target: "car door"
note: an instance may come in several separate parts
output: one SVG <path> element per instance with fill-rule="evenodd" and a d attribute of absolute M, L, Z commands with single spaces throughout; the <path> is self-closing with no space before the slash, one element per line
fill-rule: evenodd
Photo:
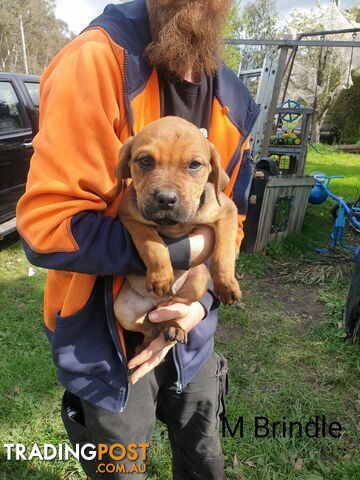
<path fill-rule="evenodd" d="M 33 130 L 30 121 L 26 112 L 24 99 L 11 76 L 3 78 L 0 75 L 0 223 L 4 222 L 9 219 L 15 216 L 16 203 L 24 191 L 30 161 L 33 151 L 32 146 Z"/>

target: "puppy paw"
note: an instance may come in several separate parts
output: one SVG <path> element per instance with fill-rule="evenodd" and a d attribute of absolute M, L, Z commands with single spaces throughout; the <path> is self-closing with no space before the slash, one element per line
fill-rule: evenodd
<path fill-rule="evenodd" d="M 148 292 L 152 292 L 156 295 L 161 297 L 171 292 L 171 288 L 174 282 L 174 278 L 173 271 L 168 269 L 161 269 L 148 269 L 146 280 L 146 288 Z"/>
<path fill-rule="evenodd" d="M 221 302 L 225 305 L 230 305 L 237 301 L 239 301 L 242 297 L 242 293 L 240 289 L 239 284 L 235 278 L 228 283 L 224 284 L 225 283 L 218 284 L 214 283 L 214 293 L 220 298 Z"/>
<path fill-rule="evenodd" d="M 179 343 L 186 344 L 187 344 L 187 332 L 180 327 L 176 324 L 172 324 L 174 325 L 169 325 L 163 326 L 163 333 L 166 340 L 171 342 L 175 341 Z"/>

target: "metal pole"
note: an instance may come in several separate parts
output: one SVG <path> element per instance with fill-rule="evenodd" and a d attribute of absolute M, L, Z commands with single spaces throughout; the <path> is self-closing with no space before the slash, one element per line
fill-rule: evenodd
<path fill-rule="evenodd" d="M 257 40 L 245 39 L 225 39 L 224 42 L 225 44 L 236 45 L 266 45 L 282 47 L 282 46 L 287 47 L 303 46 L 306 47 L 349 47 L 360 48 L 360 42 L 348 41 L 347 40 L 341 41 L 319 40 L 271 40 L 261 39 Z"/>
<path fill-rule="evenodd" d="M 26 47 L 24 31 L 22 19 L 22 15 L 20 15 L 19 18 L 20 23 L 20 27 L 22 43 L 23 56 L 24 60 L 25 73 L 27 74 L 29 73 L 28 69 L 27 58 Z"/>
<path fill-rule="evenodd" d="M 346 33 L 351 33 L 360 31 L 360 27 L 354 27 L 352 28 L 343 29 L 331 30 L 326 30 L 314 32 L 302 32 L 300 35 L 302 39 L 304 37 L 315 36 L 334 35 Z"/>

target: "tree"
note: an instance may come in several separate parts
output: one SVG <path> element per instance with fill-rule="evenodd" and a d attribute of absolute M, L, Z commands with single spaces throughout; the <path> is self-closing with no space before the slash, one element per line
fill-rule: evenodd
<path fill-rule="evenodd" d="M 329 111 L 336 102 L 343 89 L 353 85 L 349 73 L 351 49 L 325 47 L 319 48 L 303 47 L 298 52 L 288 91 L 291 97 L 300 101 L 307 106 L 312 106 L 315 111 L 313 119 L 312 140 L 318 142 L 320 138 L 320 130 Z M 352 25 L 333 3 L 330 8 L 324 9 L 319 4 L 309 12 L 293 12 L 288 26 L 297 32 L 305 32 L 345 28 L 351 28 Z M 344 37 L 330 37 L 334 39 L 351 39 L 351 33 Z M 352 68 L 356 71 L 358 63 L 353 62 Z"/>
<path fill-rule="evenodd" d="M 336 126 L 341 135 L 341 143 L 356 144 L 360 139 L 360 124 L 359 120 L 360 102 L 360 75 L 355 74 L 353 78 L 353 85 L 351 88 L 343 90 L 334 106 L 330 110 L 325 122 Z"/>
<path fill-rule="evenodd" d="M 360 7 L 356 6 L 354 6 L 345 11 L 345 14 L 351 19 L 358 23 L 360 23 Z"/>
<path fill-rule="evenodd" d="M 224 38 L 231 39 L 241 38 L 242 26 L 242 22 L 241 18 L 240 13 L 239 3 L 235 1 L 233 4 L 228 16 L 228 17 L 224 32 Z M 240 49 L 236 46 L 232 45 L 225 45 L 224 57 L 225 63 L 237 73 L 241 58 L 241 53 Z"/>
<path fill-rule="evenodd" d="M 278 24 L 278 17 L 276 7 L 276 0 L 250 0 L 245 7 L 243 15 L 243 33 L 245 38 L 260 39 L 273 39 L 277 37 L 278 33 L 277 22 Z"/>
<path fill-rule="evenodd" d="M 278 32 L 277 26 L 278 20 L 275 0 L 251 0 L 246 3 L 242 16 L 240 13 L 239 2 L 235 1 L 231 10 L 225 30 L 225 38 L 230 38 L 239 39 L 243 38 L 250 39 L 270 39 L 277 38 Z M 225 59 L 227 64 L 237 72 L 240 61 L 241 59 L 245 68 L 252 68 L 261 67 L 268 48 L 264 46 L 254 47 L 256 46 L 244 46 L 240 47 L 232 46 L 227 46 L 225 52 Z"/>
<path fill-rule="evenodd" d="M 19 16 L 22 15 L 26 41 L 29 72 L 35 74 L 40 74 L 59 50 L 72 38 L 71 34 L 66 23 L 56 18 L 54 13 L 55 7 L 55 0 L 28 0 L 24 2 L 21 0 L 0 0 L 0 69 L 6 71 L 24 73 L 24 65 L 20 32 L 19 20 Z"/>

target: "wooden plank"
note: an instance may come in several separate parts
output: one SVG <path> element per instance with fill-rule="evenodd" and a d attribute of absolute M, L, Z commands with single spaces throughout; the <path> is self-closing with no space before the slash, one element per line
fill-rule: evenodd
<path fill-rule="evenodd" d="M 267 182 L 267 187 L 271 188 L 274 187 L 297 186 L 313 186 L 315 183 L 315 178 L 308 176 L 300 177 L 291 175 L 287 176 L 277 176 L 269 177 L 268 184 Z"/>
<path fill-rule="evenodd" d="M 266 188 L 265 191 L 263 201 L 262 208 L 259 220 L 259 226 L 258 233 L 255 246 L 255 251 L 262 252 L 268 242 L 269 232 L 270 234 L 269 224 L 272 218 L 274 209 L 273 200 L 274 193 L 273 189 Z"/>
<path fill-rule="evenodd" d="M 286 231 L 286 235 L 287 235 L 292 232 L 293 227 L 295 218 L 296 207 L 297 193 L 299 189 L 294 186 L 289 186 L 285 188 L 286 194 L 285 196 L 290 197 L 292 197 L 291 207 L 289 217 L 288 226 Z"/>
<path fill-rule="evenodd" d="M 360 145 L 356 145 L 356 144 L 354 145 L 338 145 L 336 148 L 337 150 L 342 151 L 348 153 L 360 153 Z"/>
<path fill-rule="evenodd" d="M 296 220 L 297 220 L 296 224 L 294 228 L 294 232 L 296 232 L 300 231 L 302 226 L 306 210 L 308 204 L 308 200 L 310 191 L 310 188 L 306 189 L 305 187 L 304 189 L 302 189 L 298 204 L 298 207 L 296 215 Z"/>
<path fill-rule="evenodd" d="M 266 212 L 264 211 L 267 211 L 269 207 L 269 198 L 270 190 L 267 188 L 265 188 L 262 206 L 259 219 L 258 226 L 258 231 L 256 240 L 254 248 L 254 251 L 261 252 L 262 250 L 262 240 L 264 236 L 264 225 Z"/>
<path fill-rule="evenodd" d="M 301 202 L 303 197 L 302 196 L 302 192 L 303 188 L 296 188 L 298 189 L 293 189 L 293 202 L 291 216 L 289 224 L 289 230 L 288 228 L 289 233 L 293 233 L 296 231 L 297 225 L 297 218 L 303 207 L 302 208 Z"/>

